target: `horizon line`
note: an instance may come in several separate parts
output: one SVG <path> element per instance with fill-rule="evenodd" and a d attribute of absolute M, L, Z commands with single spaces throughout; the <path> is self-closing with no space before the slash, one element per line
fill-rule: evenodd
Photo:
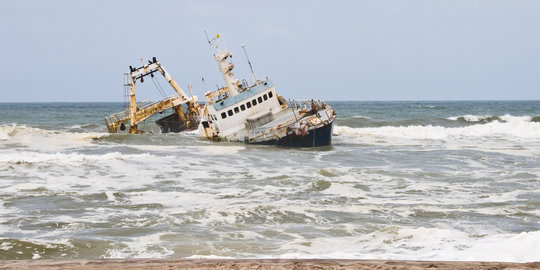
<path fill-rule="evenodd" d="M 377 99 L 355 100 L 329 100 L 313 99 L 316 100 L 320 100 L 326 102 L 447 102 L 480 101 L 534 101 L 540 101 L 540 99 L 467 99 L 450 99 L 446 100 L 440 99 L 420 99 L 416 100 L 412 99 L 401 99 L 389 100 Z M 125 101 L 0 101 L 0 104 L 27 103 L 125 103 Z M 308 100 L 312 99 L 302 99 L 296 98 L 294 100 L 301 101 Z M 204 101 L 200 101 L 201 103 L 205 103 Z"/>

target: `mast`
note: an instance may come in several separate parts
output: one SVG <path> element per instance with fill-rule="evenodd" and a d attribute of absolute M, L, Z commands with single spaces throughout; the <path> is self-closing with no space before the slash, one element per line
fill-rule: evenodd
<path fill-rule="evenodd" d="M 220 72 L 221 72 L 227 87 L 228 93 L 229 91 L 230 96 L 234 96 L 239 94 L 239 80 L 234 78 L 234 74 L 231 70 L 234 68 L 234 64 L 232 62 L 228 62 L 227 59 L 232 56 L 230 52 L 223 48 L 217 47 L 216 40 L 220 37 L 218 33 L 217 36 L 208 42 L 216 48 L 216 53 L 214 56 L 217 62 Z"/>
<path fill-rule="evenodd" d="M 131 76 L 129 77 L 130 83 L 130 108 L 129 112 L 130 126 L 129 133 L 133 134 L 137 134 L 138 132 L 136 117 L 137 109 L 136 104 L 136 89 L 135 82 L 134 78 Z M 131 65 L 130 68 L 131 70 Z"/>
<path fill-rule="evenodd" d="M 257 82 L 257 80 L 254 73 L 251 62 L 250 62 L 249 58 L 245 49 L 245 44 L 242 44 L 241 46 L 244 52 L 250 68 L 255 85 Z"/>

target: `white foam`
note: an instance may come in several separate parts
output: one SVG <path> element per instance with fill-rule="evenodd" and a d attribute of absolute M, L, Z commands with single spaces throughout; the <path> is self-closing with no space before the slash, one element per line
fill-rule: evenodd
<path fill-rule="evenodd" d="M 18 152 L 4 152 L 0 153 L 0 163 L 51 163 L 73 165 L 84 163 L 101 162 L 113 160 L 143 160 L 153 156 L 147 153 L 143 154 L 124 154 L 117 152 L 108 153 L 100 155 L 93 155 L 74 153 L 64 153 L 58 152 L 53 154 L 25 151 L 20 151 Z"/>
<path fill-rule="evenodd" d="M 29 127 L 22 125 L 14 125 L 0 125 L 0 141 L 12 144 L 15 143 L 34 150 L 53 151 L 81 146 L 87 146 L 91 144 L 92 139 L 105 135 L 107 133 L 89 132 L 79 133 L 55 131 Z"/>
<path fill-rule="evenodd" d="M 115 247 L 107 250 L 105 255 L 101 256 L 104 258 L 109 258 L 107 259 L 116 258 L 164 258 L 173 254 L 175 252 L 159 244 L 163 241 L 159 238 L 166 233 L 158 233 L 139 237 L 131 237 L 129 241 L 123 241 L 121 246 Z"/>
<path fill-rule="evenodd" d="M 445 119 L 456 121 L 461 118 L 469 122 L 479 122 L 490 118 L 494 116 L 488 115 L 461 115 L 463 116 L 450 117 Z"/>
<path fill-rule="evenodd" d="M 507 114 L 504 115 L 499 117 L 502 120 L 508 122 L 529 122 L 533 119 L 532 118 L 531 116 L 514 116 Z"/>
<path fill-rule="evenodd" d="M 500 152 L 503 151 L 509 151 L 514 155 L 532 156 L 540 154 L 540 122 L 531 122 L 529 117 L 525 117 L 504 116 L 506 122 L 495 121 L 485 124 L 479 124 L 462 127 L 446 127 L 429 125 L 425 126 L 416 125 L 410 126 L 388 126 L 373 128 L 353 128 L 345 126 L 334 126 L 334 133 L 337 143 L 354 143 L 380 145 L 420 145 L 424 146 L 431 145 L 439 148 L 441 147 L 449 149 L 461 149 L 465 148 Z"/>
<path fill-rule="evenodd" d="M 445 118 L 448 120 L 457 121 L 457 120 L 462 119 L 468 122 L 480 122 L 491 118 L 496 119 L 496 117 L 491 115 L 473 115 L 467 114 L 469 115 L 465 115 L 452 117 Z M 532 116 L 514 116 L 507 114 L 497 117 L 499 119 L 502 121 L 506 122 L 517 121 L 528 122 L 532 120 Z"/>
<path fill-rule="evenodd" d="M 6 251 L 12 248 L 13 248 L 13 244 L 9 242 L 5 241 L 0 241 L 0 250 L 4 250 Z M 1 237 L 0 239 L 1 240 Z"/>
<path fill-rule="evenodd" d="M 0 125 L 0 140 L 8 140 L 14 132 L 17 126 L 16 124 L 12 124 L 11 126 L 7 125 Z"/>
<path fill-rule="evenodd" d="M 232 155 L 236 154 L 240 151 L 244 150 L 245 148 L 244 146 L 232 145 L 222 146 L 212 145 L 210 146 L 199 146 L 195 147 L 197 151 L 202 152 L 202 154 L 207 155 Z"/>
<path fill-rule="evenodd" d="M 426 126 L 410 126 L 402 127 L 388 126 L 376 128 L 353 128 L 345 126 L 334 126 L 334 135 L 341 135 L 389 137 L 412 139 L 445 140 L 456 138 L 456 139 L 465 137 L 474 138 L 481 137 L 492 138 L 500 136 L 508 136 L 520 138 L 529 138 L 540 139 L 540 123 L 519 121 L 511 121 L 507 123 L 494 122 L 486 124 L 469 126 L 465 127 L 451 128 L 430 125 Z"/>
<path fill-rule="evenodd" d="M 224 256 L 212 255 L 194 255 L 186 257 L 186 259 L 238 259 L 235 257 Z"/>
<path fill-rule="evenodd" d="M 348 259 L 381 259 L 404 260 L 433 260 L 456 261 L 478 261 L 523 262 L 540 261 L 540 231 L 524 232 L 517 234 L 493 234 L 483 237 L 476 236 L 473 232 L 469 233 L 453 229 L 435 228 L 407 228 L 389 227 L 382 230 L 363 235 L 348 237 L 321 237 L 313 239 L 300 238 L 284 245 L 282 249 L 283 253 L 279 258 L 325 258 Z"/>
<path fill-rule="evenodd" d="M 356 116 L 352 116 L 352 118 L 363 119 L 373 119 L 371 117 L 359 115 L 354 115 Z"/>
<path fill-rule="evenodd" d="M 14 192 L 27 190 L 31 190 L 40 188 L 44 187 L 44 185 L 39 183 L 20 183 L 22 184 L 17 184 L 6 187 L 7 188 L 0 189 L 3 192 Z"/>

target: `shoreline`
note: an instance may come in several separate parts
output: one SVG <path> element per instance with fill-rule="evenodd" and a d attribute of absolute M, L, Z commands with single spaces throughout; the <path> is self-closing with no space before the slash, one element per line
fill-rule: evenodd
<path fill-rule="evenodd" d="M 358 260 L 336 259 L 82 259 L 80 260 L 8 260 L 0 261 L 0 269 L 130 269 L 134 270 L 151 269 L 272 269 L 294 269 L 298 270 L 305 269 L 540 269 L 540 262 L 519 263 L 505 262 L 478 262 L 456 261 L 417 261 L 385 260 Z"/>

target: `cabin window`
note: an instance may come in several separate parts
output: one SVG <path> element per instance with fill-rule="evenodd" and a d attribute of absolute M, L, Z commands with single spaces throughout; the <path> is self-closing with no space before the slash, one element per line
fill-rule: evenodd
<path fill-rule="evenodd" d="M 267 94 L 264 94 L 263 97 L 264 100 L 266 101 L 268 99 Z"/>
<path fill-rule="evenodd" d="M 243 103 L 240 107 L 241 111 L 245 111 L 246 108 L 244 104 Z"/>
<path fill-rule="evenodd" d="M 263 99 L 262 101 L 262 97 L 258 97 L 258 102 L 261 103 L 262 103 Z"/>
<path fill-rule="evenodd" d="M 253 98 L 252 103 L 253 106 L 257 105 L 257 102 L 255 98 L 254 100 Z"/>
<path fill-rule="evenodd" d="M 247 108 L 251 108 L 251 102 L 247 102 L 246 104 Z"/>
<path fill-rule="evenodd" d="M 268 93 L 269 98 L 272 98 L 273 97 L 273 93 L 271 92 Z"/>
<path fill-rule="evenodd" d="M 226 113 L 224 112 L 221 113 L 221 118 L 224 119 L 227 117 Z"/>
<path fill-rule="evenodd" d="M 228 110 L 228 116 L 232 116 L 233 115 L 233 111 L 232 110 Z"/>
<path fill-rule="evenodd" d="M 237 107 L 234 108 L 234 112 L 235 114 L 239 113 L 239 108 Z"/>

